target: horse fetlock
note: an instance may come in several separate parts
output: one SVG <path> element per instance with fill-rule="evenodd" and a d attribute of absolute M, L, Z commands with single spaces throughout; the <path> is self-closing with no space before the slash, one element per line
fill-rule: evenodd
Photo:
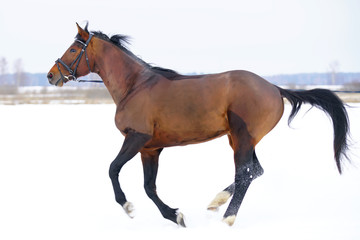
<path fill-rule="evenodd" d="M 127 215 L 131 218 L 134 218 L 135 214 L 135 210 L 133 204 L 129 202 L 127 202 L 122 206 Z"/>
<path fill-rule="evenodd" d="M 231 196 L 231 194 L 227 191 L 223 191 L 219 193 L 218 193 L 211 203 L 209 204 L 207 209 L 213 211 L 218 211 L 218 208 L 222 205 L 226 203 L 227 201 Z"/>

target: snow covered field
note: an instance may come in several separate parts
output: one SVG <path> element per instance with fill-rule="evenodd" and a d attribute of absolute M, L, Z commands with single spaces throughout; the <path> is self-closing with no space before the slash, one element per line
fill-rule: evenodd
<path fill-rule="evenodd" d="M 123 139 L 114 124 L 115 105 L 32 105 L 0 106 L 0 239 L 62 239 L 180 239 L 210 238 L 233 239 L 360 239 L 360 104 L 352 104 L 355 108 L 349 108 L 353 144 L 351 154 L 353 165 L 347 165 L 342 176 L 337 173 L 332 151 L 332 124 L 325 114 L 314 108 L 306 114 L 307 108 L 303 108 L 290 127 L 286 124 L 290 108 L 287 104 L 284 116 L 275 129 L 263 139 L 257 147 L 257 155 L 265 171 L 264 175 L 253 182 L 240 209 L 236 222 L 231 228 L 221 222 L 226 205 L 217 212 L 207 212 L 206 207 L 215 195 L 233 181 L 234 173 L 232 154 L 226 137 L 202 144 L 164 149 L 161 157 L 157 184 L 159 197 L 171 207 L 178 207 L 185 216 L 186 229 L 178 227 L 170 221 L 165 220 L 144 191 L 141 161 L 138 155 L 121 170 L 120 181 L 127 198 L 135 205 L 136 215 L 134 219 L 128 218 L 121 207 L 115 202 L 107 168 L 120 149 Z"/>

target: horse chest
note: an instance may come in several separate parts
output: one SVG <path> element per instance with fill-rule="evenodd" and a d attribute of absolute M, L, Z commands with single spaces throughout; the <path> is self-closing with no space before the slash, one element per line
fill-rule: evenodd
<path fill-rule="evenodd" d="M 148 114 L 146 112 L 143 108 L 139 107 L 137 108 L 124 108 L 120 110 L 118 109 L 115 116 L 115 122 L 116 126 L 122 133 L 126 132 L 127 129 L 131 129 L 145 134 L 150 134 L 152 133 L 152 129 Z"/>

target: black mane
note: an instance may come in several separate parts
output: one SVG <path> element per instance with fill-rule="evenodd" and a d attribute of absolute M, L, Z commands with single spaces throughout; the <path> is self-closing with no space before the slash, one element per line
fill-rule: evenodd
<path fill-rule="evenodd" d="M 129 36 L 118 34 L 114 35 L 110 37 L 100 31 L 91 31 L 91 34 L 101 39 L 111 43 L 118 47 L 128 55 L 132 57 L 139 62 L 154 72 L 163 76 L 171 80 L 173 80 L 182 79 L 186 77 L 182 75 L 173 70 L 159 67 L 156 67 L 152 66 L 144 61 L 140 58 L 133 54 L 126 46 L 130 43 L 129 40 Z M 85 42 L 78 33 L 75 39 Z M 88 23 L 85 28 L 85 31 L 89 33 L 88 28 Z"/>

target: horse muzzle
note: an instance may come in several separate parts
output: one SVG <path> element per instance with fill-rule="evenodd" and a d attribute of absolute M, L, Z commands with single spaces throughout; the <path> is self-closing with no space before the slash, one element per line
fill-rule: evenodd
<path fill-rule="evenodd" d="M 47 75 L 48 81 L 51 85 L 59 86 L 59 87 L 63 86 L 65 79 L 64 80 L 61 76 L 57 76 L 57 75 L 51 72 L 50 71 Z M 67 76 L 66 76 L 66 77 L 70 78 Z M 65 76 L 63 77 L 65 78 Z"/>

